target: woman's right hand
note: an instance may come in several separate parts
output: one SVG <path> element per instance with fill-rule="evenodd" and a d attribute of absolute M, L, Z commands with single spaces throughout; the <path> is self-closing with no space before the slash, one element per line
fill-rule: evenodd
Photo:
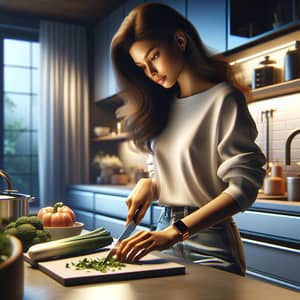
<path fill-rule="evenodd" d="M 135 213 L 138 208 L 140 208 L 140 211 L 136 221 L 137 224 L 139 224 L 143 218 L 146 213 L 146 212 L 152 201 L 156 199 L 157 195 L 156 185 L 152 178 L 143 178 L 138 181 L 138 182 L 133 190 L 126 200 L 126 203 L 128 207 L 128 213 L 126 222 L 126 226 L 132 220 Z"/>

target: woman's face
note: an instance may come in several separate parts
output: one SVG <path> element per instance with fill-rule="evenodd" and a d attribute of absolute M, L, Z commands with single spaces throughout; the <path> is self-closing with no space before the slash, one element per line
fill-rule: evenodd
<path fill-rule="evenodd" d="M 160 41 L 146 40 L 138 41 L 133 43 L 129 50 L 129 53 L 133 60 L 136 65 L 144 70 L 145 75 L 158 84 L 166 88 L 171 88 L 176 83 L 179 76 L 183 68 L 185 60 L 184 59 L 182 48 L 174 38 L 174 41 L 169 43 Z"/>

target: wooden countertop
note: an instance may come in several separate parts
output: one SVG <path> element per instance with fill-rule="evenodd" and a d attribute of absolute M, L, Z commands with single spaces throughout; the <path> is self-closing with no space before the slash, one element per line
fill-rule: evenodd
<path fill-rule="evenodd" d="M 53 279 L 37 269 L 33 269 L 26 261 L 24 266 L 25 276 L 24 300 L 55 300 L 59 299 L 68 300 L 97 299 L 122 300 L 120 299 L 133 300 L 147 300 L 160 299 L 167 300 L 182 299 L 197 300 L 201 299 L 206 300 L 251 300 L 256 299 L 288 300 L 299 299 L 299 293 L 295 291 L 290 290 L 248 277 L 243 277 L 223 271 L 197 265 L 186 265 L 186 274 L 162 277 L 135 280 L 117 281 L 109 283 L 88 284 L 65 287 Z"/>

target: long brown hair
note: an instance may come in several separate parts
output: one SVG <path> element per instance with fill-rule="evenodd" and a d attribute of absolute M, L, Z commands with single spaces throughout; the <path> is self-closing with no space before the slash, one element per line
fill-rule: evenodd
<path fill-rule="evenodd" d="M 143 70 L 135 65 L 129 53 L 129 49 L 134 42 L 141 40 L 159 40 L 168 42 L 173 40 L 174 34 L 177 30 L 183 31 L 187 38 L 187 45 L 185 53 L 185 57 L 188 64 L 193 65 L 202 78 L 217 83 L 225 80 L 228 81 L 231 79 L 227 66 L 223 61 L 214 59 L 207 50 L 201 40 L 195 27 L 185 18 L 175 10 L 168 6 L 156 3 L 146 3 L 138 6 L 126 17 L 112 40 L 111 49 L 112 60 L 114 68 L 124 99 L 124 104 L 118 111 L 117 116 L 121 117 L 125 117 L 127 130 L 130 132 L 137 147 L 143 150 L 149 150 L 149 142 L 161 133 L 168 121 L 168 117 L 171 103 L 178 93 L 178 86 L 176 85 L 168 89 L 162 87 L 154 82 L 145 75 Z"/>

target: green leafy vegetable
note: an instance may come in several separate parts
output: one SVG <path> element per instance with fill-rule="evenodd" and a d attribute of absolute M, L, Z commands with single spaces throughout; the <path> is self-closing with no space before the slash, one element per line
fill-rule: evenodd
<path fill-rule="evenodd" d="M 91 270 L 91 269 L 104 273 L 108 272 L 110 269 L 111 271 L 120 270 L 127 265 L 126 264 L 116 260 L 115 258 L 107 259 L 109 260 L 105 261 L 105 258 L 97 258 L 93 259 L 87 258 L 83 258 L 83 259 L 76 262 L 74 262 L 66 263 L 66 268 L 74 268 L 77 270 Z"/>
<path fill-rule="evenodd" d="M 46 242 L 50 240 L 50 234 L 48 231 L 44 230 L 43 225 L 37 216 L 20 216 L 15 222 L 11 222 L 6 226 L 5 233 L 11 235 L 15 236 L 21 240 L 24 252 L 26 252 L 31 246 L 39 243 Z"/>

